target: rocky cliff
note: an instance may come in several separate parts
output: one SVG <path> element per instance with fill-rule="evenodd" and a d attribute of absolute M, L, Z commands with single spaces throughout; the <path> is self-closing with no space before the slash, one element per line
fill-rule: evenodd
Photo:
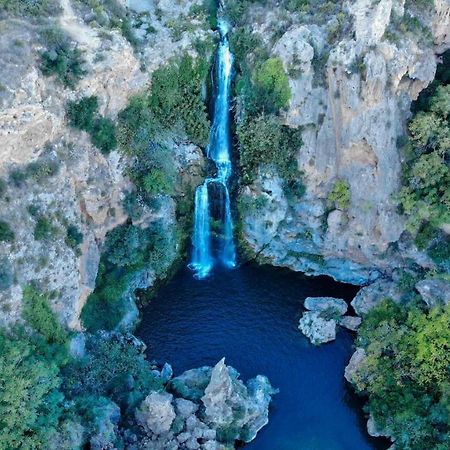
<path fill-rule="evenodd" d="M 270 50 L 270 54 L 281 59 L 288 74 L 292 95 L 289 105 L 282 118 L 286 125 L 301 128 L 303 144 L 296 154 L 297 164 L 306 191 L 301 198 L 289 199 L 282 188 L 283 180 L 270 168 L 262 166 L 255 181 L 241 190 L 241 197 L 250 198 L 259 207 L 244 210 L 242 219 L 244 240 L 258 257 L 274 264 L 313 274 L 328 274 L 339 280 L 360 284 L 370 281 L 411 259 L 425 267 L 432 267 L 432 262 L 410 243 L 405 232 L 405 219 L 399 214 L 395 197 L 400 188 L 402 155 L 398 143 L 405 134 L 411 104 L 422 90 L 433 80 L 440 54 L 450 47 L 449 25 L 450 1 L 436 0 L 424 6 L 402 0 L 355 0 L 343 2 L 342 8 L 333 10 L 320 9 L 312 14 L 287 14 L 273 6 L 264 13 L 263 7 L 252 8 L 250 22 Z"/>
<path fill-rule="evenodd" d="M 125 173 L 130 161 L 117 150 L 105 155 L 92 145 L 87 133 L 69 127 L 66 116 L 67 102 L 87 96 L 98 96 L 100 114 L 114 121 L 133 94 L 151 89 L 151 73 L 173 56 L 187 49 L 194 54 L 194 43 L 211 39 L 204 17 L 190 18 L 189 29 L 174 30 L 174 23 L 182 24 L 185 17 L 198 2 L 187 1 L 180 4 L 159 0 L 148 2 L 133 1 L 121 2 L 131 27 L 131 39 L 111 24 L 115 16 L 109 11 L 90 8 L 89 2 L 63 0 L 55 6 L 55 18 L 34 17 L 3 12 L 0 18 L 1 37 L 0 42 L 1 73 L 0 98 L 0 176 L 3 188 L 0 197 L 1 220 L 14 226 L 15 242 L 0 242 L 0 259 L 3 265 L 2 276 L 12 278 L 0 292 L 2 325 L 20 320 L 22 287 L 32 280 L 39 283 L 44 290 L 53 292 L 52 306 L 64 323 L 71 328 L 80 328 L 79 315 L 88 295 L 94 289 L 102 244 L 107 232 L 128 219 L 123 207 L 123 199 L 132 186 Z M 45 49 L 45 30 L 58 27 L 82 54 L 84 75 L 74 88 L 64 86 L 54 77 L 45 76 L 40 69 L 41 54 Z M 180 174 L 199 174 L 202 158 L 200 148 L 187 143 L 172 143 L 177 169 Z M 168 233 L 173 233 L 173 260 L 178 255 L 180 243 L 173 230 L 175 207 L 173 200 L 168 198 L 161 207 L 148 210 L 139 225 L 144 227 L 156 220 L 162 220 Z M 52 224 L 52 239 L 38 240 L 32 233 L 41 218 Z M 83 243 L 75 250 L 67 244 L 66 229 L 69 225 L 83 234 Z M 150 276 L 147 285 L 155 279 Z"/>

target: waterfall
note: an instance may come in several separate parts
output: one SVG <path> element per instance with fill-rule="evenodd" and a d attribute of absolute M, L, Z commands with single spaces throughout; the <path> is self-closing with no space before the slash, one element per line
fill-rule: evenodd
<path fill-rule="evenodd" d="M 233 227 L 228 182 L 232 173 L 230 128 L 231 88 L 233 61 L 233 56 L 230 50 L 228 35 L 229 25 L 220 12 L 223 7 L 222 3 L 219 10 L 218 27 L 220 35 L 220 41 L 217 48 L 216 81 L 214 112 L 214 117 L 207 149 L 207 157 L 214 161 L 217 171 L 215 177 L 207 178 L 202 185 L 197 188 L 195 197 L 194 229 L 192 258 L 189 267 L 193 269 L 197 278 L 205 278 L 210 273 L 216 259 L 226 267 L 233 268 L 236 264 L 236 252 L 233 234 Z M 217 255 L 213 255 L 211 227 L 211 215 L 208 188 L 210 184 L 218 184 L 224 193 L 220 197 L 222 216 L 222 231 Z"/>

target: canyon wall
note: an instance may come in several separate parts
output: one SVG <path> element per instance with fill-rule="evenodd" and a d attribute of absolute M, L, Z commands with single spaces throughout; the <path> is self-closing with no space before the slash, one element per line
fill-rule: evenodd
<path fill-rule="evenodd" d="M 402 155 L 398 144 L 405 135 L 411 104 L 433 80 L 440 54 L 450 47 L 449 24 L 450 2 L 437 0 L 427 8 L 421 8 L 403 0 L 355 0 L 344 2 L 342 10 L 338 15 L 323 15 L 318 11 L 306 21 L 291 14 L 287 23 L 285 12 L 274 8 L 264 13 L 263 7 L 255 7 L 252 13 L 256 31 L 270 48 L 270 54 L 280 58 L 289 75 L 292 97 L 283 119 L 288 126 L 301 127 L 303 143 L 297 154 L 297 164 L 306 193 L 299 199 L 287 198 L 282 188 L 283 180 L 270 168 L 262 166 L 254 183 L 241 189 L 241 197 L 261 200 L 257 209 L 247 209 L 242 216 L 244 241 L 260 260 L 312 274 L 328 274 L 339 280 L 359 284 L 367 283 L 411 260 L 426 268 L 434 267 L 432 262 L 415 248 L 405 232 L 405 219 L 399 214 L 395 196 L 400 190 Z M 339 206 L 330 201 L 330 193 L 337 184 L 350 199 Z"/>
<path fill-rule="evenodd" d="M 0 58 L 2 62 L 0 69 L 0 177 L 5 185 L 5 191 L 0 197 L 0 219 L 11 226 L 15 235 L 14 242 L 0 242 L 0 259 L 5 273 L 13 273 L 13 281 L 0 292 L 0 325 L 20 322 L 22 289 L 30 281 L 38 282 L 41 288 L 52 293 L 52 307 L 64 324 L 73 329 L 80 329 L 79 315 L 88 295 L 94 290 L 102 244 L 107 232 L 129 219 L 123 207 L 124 197 L 133 187 L 125 174 L 129 161 L 118 150 L 105 155 L 92 145 L 87 133 L 69 127 L 66 116 L 67 102 L 91 95 L 98 96 L 100 114 L 114 120 L 133 94 L 151 89 L 151 73 L 174 56 L 185 49 L 194 54 L 193 42 L 201 42 L 211 38 L 208 26 L 201 20 L 190 20 L 190 30 L 177 36 L 168 25 L 182 19 L 198 1 L 188 1 L 175 5 L 169 1 L 122 2 L 133 19 L 133 30 L 140 47 L 134 49 L 119 30 L 100 26 L 93 18 L 93 13 L 83 2 L 60 0 L 60 9 L 54 18 L 15 17 L 5 13 L 0 18 Z M 53 77 L 44 76 L 40 69 L 40 54 L 44 49 L 40 35 L 46 27 L 60 27 L 82 53 L 86 73 L 73 89 L 66 88 Z M 139 225 L 144 227 L 159 219 L 173 240 L 173 260 L 178 256 L 180 243 L 173 226 L 176 222 L 174 201 L 168 196 L 159 208 L 147 209 Z M 199 148 L 189 143 L 170 142 L 179 175 L 201 176 L 202 154 Z M 54 231 L 52 240 L 37 240 L 33 235 L 38 216 L 52 221 Z M 79 249 L 74 249 L 66 244 L 66 226 L 72 226 L 82 232 L 83 241 Z M 53 168 L 50 175 L 30 170 L 30 162 Z M 155 281 L 150 267 L 146 283 L 150 285 Z M 31 173 L 26 180 L 19 173 Z"/>

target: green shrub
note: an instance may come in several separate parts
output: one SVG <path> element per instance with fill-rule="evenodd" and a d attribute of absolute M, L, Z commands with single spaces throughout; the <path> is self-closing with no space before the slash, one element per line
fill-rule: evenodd
<path fill-rule="evenodd" d="M 13 186 L 18 188 L 23 186 L 25 184 L 27 176 L 24 170 L 18 169 L 20 168 L 14 168 L 16 169 L 12 169 L 9 173 L 9 179 Z"/>
<path fill-rule="evenodd" d="M 98 99 L 95 95 L 89 97 L 84 97 L 78 101 L 72 101 L 68 103 L 67 110 L 67 114 L 70 125 L 76 128 L 86 131 L 90 134 L 92 144 L 98 148 L 102 153 L 107 154 L 117 147 L 117 141 L 115 124 L 110 119 L 98 116 Z"/>
<path fill-rule="evenodd" d="M 270 58 L 263 63 L 256 71 L 254 77 L 254 83 L 255 95 L 260 109 L 268 113 L 276 113 L 280 109 L 288 106 L 291 96 L 291 92 L 287 75 L 284 69 L 282 61 L 278 58 Z"/>
<path fill-rule="evenodd" d="M 8 223 L 0 220 L 0 242 L 10 242 L 14 241 L 15 237 L 15 234 Z"/>
<path fill-rule="evenodd" d="M 93 127 L 94 118 L 98 112 L 98 98 L 95 96 L 91 96 L 89 97 L 84 97 L 78 101 L 69 101 L 67 109 L 67 114 L 69 121 L 70 125 L 75 128 L 90 132 Z"/>
<path fill-rule="evenodd" d="M 6 290 L 7 289 L 12 285 L 14 276 L 11 263 L 10 263 L 6 257 L 2 258 L 0 258 L 0 291 Z"/>
<path fill-rule="evenodd" d="M 75 225 L 69 225 L 66 230 L 66 241 L 67 245 L 73 249 L 76 249 L 83 241 L 83 235 Z"/>
<path fill-rule="evenodd" d="M 168 178 L 166 174 L 162 169 L 156 169 L 151 172 L 145 175 L 143 179 L 143 187 L 145 191 L 151 195 L 165 194 L 169 195 L 173 194 L 173 184 Z"/>
<path fill-rule="evenodd" d="M 237 84 L 237 90 L 243 101 L 246 113 L 251 116 L 261 115 L 261 113 L 268 114 L 278 114 L 279 110 L 289 105 L 291 94 L 288 77 L 284 69 L 282 62 L 279 58 L 270 58 L 262 62 L 257 64 L 255 69 L 251 69 L 244 64 L 242 65 L 243 71 L 242 75 Z"/>
<path fill-rule="evenodd" d="M 74 46 L 69 37 L 59 28 L 52 27 L 45 30 L 44 35 L 47 45 L 47 49 L 41 53 L 41 61 L 40 68 L 43 74 L 47 76 L 56 75 L 57 78 L 65 87 L 74 88 L 76 84 L 87 72 L 82 68 L 85 62 L 82 57 L 82 52 Z"/>
<path fill-rule="evenodd" d="M 57 364 L 40 353 L 40 349 L 27 337 L 8 336 L 0 330 L 0 449 L 38 449 L 49 448 L 48 443 L 50 437 L 55 431 L 62 409 L 62 396 L 58 390 L 60 382 L 58 375 L 59 371 Z"/>
<path fill-rule="evenodd" d="M 3 10 L 13 14 L 19 15 L 40 16 L 52 16 L 59 12 L 59 2 L 52 0 L 0 0 L 0 11 Z"/>
<path fill-rule="evenodd" d="M 261 115 L 255 118 L 247 118 L 238 128 L 238 134 L 240 146 L 240 159 L 243 175 L 243 181 L 246 183 L 251 183 L 256 175 L 258 169 L 261 164 L 269 164 L 274 165 L 278 170 L 280 175 L 288 183 L 299 177 L 295 156 L 302 144 L 301 137 L 301 131 L 293 129 L 282 125 L 276 117 Z"/>
<path fill-rule="evenodd" d="M 46 159 L 42 159 L 37 161 L 29 163 L 25 168 L 25 176 L 32 178 L 36 182 L 41 182 L 45 179 L 57 175 L 59 171 L 59 166 L 58 162 Z"/>
<path fill-rule="evenodd" d="M 448 161 L 450 155 L 448 119 L 450 114 L 450 85 L 445 86 L 436 81 L 431 91 L 431 95 L 427 92 L 420 98 L 418 104 L 423 110 L 417 111 L 409 126 L 410 137 L 408 144 L 404 147 L 406 159 L 404 166 L 403 182 L 404 186 L 401 190 L 398 197 L 402 212 L 408 217 L 407 228 L 414 236 L 428 224 L 433 228 L 438 228 L 443 224 L 450 222 L 450 168 Z M 422 248 L 426 247 L 426 243 L 421 243 Z M 424 237 L 423 232 L 419 241 Z"/>
<path fill-rule="evenodd" d="M 37 219 L 35 226 L 33 235 L 35 240 L 47 240 L 54 239 L 57 234 L 57 229 L 48 218 L 42 216 Z"/>
<path fill-rule="evenodd" d="M 150 268 L 154 271 L 157 277 L 162 277 L 167 271 L 171 262 L 171 230 L 163 229 L 160 224 L 156 223 L 145 229 L 128 224 L 120 226 L 110 231 L 107 235 L 94 291 L 89 297 L 87 302 L 82 311 L 81 318 L 85 327 L 91 331 L 96 331 L 102 329 L 112 330 L 116 327 L 127 312 L 127 300 L 124 294 L 130 289 L 130 285 L 134 277 L 142 270 Z"/>
<path fill-rule="evenodd" d="M 75 360 L 64 369 L 64 390 L 68 398 L 76 399 L 81 397 L 92 396 L 96 399 L 100 396 L 110 396 L 115 401 L 124 407 L 134 407 L 152 390 L 162 390 L 161 380 L 152 375 L 149 364 L 141 350 L 130 341 L 119 334 L 108 336 L 98 334 L 89 336 L 86 342 L 86 357 L 80 360 Z M 134 380 L 130 388 L 130 379 Z"/>
<path fill-rule="evenodd" d="M 207 61 L 203 59 L 194 59 L 187 54 L 174 60 L 169 64 L 156 70 L 152 76 L 152 87 L 148 102 L 149 107 L 156 120 L 167 128 L 172 128 L 178 124 L 182 125 L 189 139 L 194 143 L 203 147 L 207 145 L 209 134 L 209 122 L 204 101 L 202 97 L 202 87 L 205 82 L 208 71 Z"/>
<path fill-rule="evenodd" d="M 0 199 L 4 196 L 7 191 L 7 185 L 6 181 L 2 178 L 0 178 Z"/>
<path fill-rule="evenodd" d="M 48 295 L 39 293 L 34 287 L 29 285 L 24 288 L 23 293 L 23 317 L 31 326 L 34 330 L 43 336 L 48 343 L 53 344 L 64 344 L 67 340 L 67 334 L 58 321 L 50 306 Z"/>
<path fill-rule="evenodd" d="M 115 127 L 114 123 L 110 119 L 104 118 L 97 118 L 93 123 L 91 133 L 91 138 L 92 142 L 102 153 L 107 154 L 113 150 L 117 147 L 117 143 Z"/>
<path fill-rule="evenodd" d="M 450 339 L 450 305 L 442 309 L 436 308 L 428 312 L 415 308 L 407 310 L 394 304 L 391 300 L 386 300 L 367 314 L 358 333 L 358 345 L 365 349 L 367 356 L 358 367 L 355 378 L 355 383 L 358 391 L 368 396 L 368 409 L 381 429 L 387 428 L 395 439 L 396 445 L 399 449 L 421 450 L 425 448 L 437 450 L 450 446 L 450 433 L 448 417 L 450 370 L 450 354 L 448 350 Z"/>
<path fill-rule="evenodd" d="M 341 210 L 346 210 L 350 207 L 351 194 L 350 187 L 349 183 L 345 180 L 339 178 L 334 184 L 331 191 L 328 196 L 328 200 L 337 208 Z"/>

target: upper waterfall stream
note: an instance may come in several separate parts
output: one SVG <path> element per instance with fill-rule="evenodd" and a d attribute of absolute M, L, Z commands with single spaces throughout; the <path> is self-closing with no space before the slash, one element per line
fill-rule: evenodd
<path fill-rule="evenodd" d="M 233 69 L 233 56 L 230 50 L 228 35 L 229 31 L 229 24 L 223 16 L 219 13 L 218 26 L 220 37 L 217 52 L 217 59 L 215 79 L 214 117 L 207 152 L 207 156 L 215 163 L 217 171 L 216 176 L 206 179 L 202 185 L 197 188 L 195 196 L 195 209 L 192 260 L 189 267 L 194 270 L 196 277 L 200 279 L 208 276 L 216 260 L 225 266 L 231 268 L 236 266 L 236 251 L 233 236 L 233 225 L 228 184 L 229 179 L 232 173 L 230 124 L 231 90 L 231 85 Z M 221 213 L 222 231 L 218 248 L 216 252 L 213 251 L 211 226 L 211 203 L 209 189 L 212 184 L 219 185 L 223 194 L 216 200 L 220 202 L 219 209 Z"/>

